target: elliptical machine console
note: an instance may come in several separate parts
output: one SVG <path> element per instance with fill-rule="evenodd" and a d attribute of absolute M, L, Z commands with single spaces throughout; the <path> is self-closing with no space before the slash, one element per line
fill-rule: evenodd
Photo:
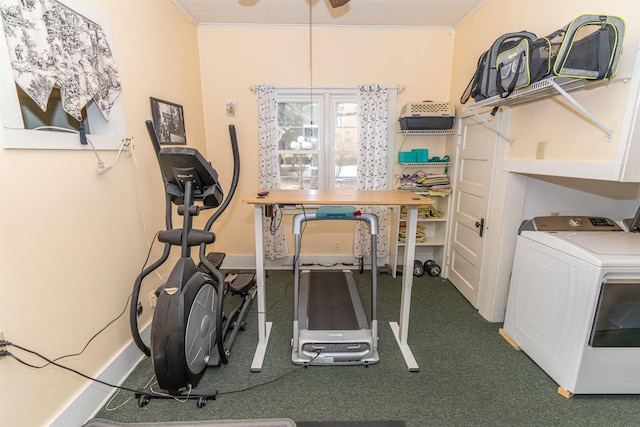
<path fill-rule="evenodd" d="M 165 147 L 158 152 L 158 158 L 163 178 L 166 183 L 167 192 L 172 202 L 178 205 L 184 204 L 184 200 L 187 184 L 191 182 L 194 201 L 201 201 L 205 207 L 218 207 L 223 201 L 223 192 L 218 181 L 218 174 L 212 166 L 196 149 L 185 147 Z"/>
<path fill-rule="evenodd" d="M 228 205 L 237 186 L 239 171 L 239 158 L 234 125 L 229 128 L 234 157 L 234 173 L 230 191 L 225 200 L 215 169 L 197 150 L 187 147 L 170 147 L 160 148 L 151 121 L 146 121 L 147 127 L 158 158 L 166 193 L 166 230 L 158 232 L 158 240 L 166 245 L 160 259 L 142 271 L 135 281 L 130 313 L 130 322 L 133 339 L 142 352 L 151 357 L 160 392 L 150 388 L 137 394 L 140 406 L 146 405 L 152 397 L 169 397 L 198 398 L 198 407 L 205 406 L 207 398 L 215 398 L 216 392 L 199 393 L 192 390 L 199 382 L 208 366 L 217 366 L 228 361 L 228 354 L 239 329 L 245 329 L 245 318 L 256 292 L 255 273 L 234 274 L 226 279 L 219 270 L 225 253 L 206 253 L 206 246 L 215 242 L 215 234 L 210 230 L 214 222 Z M 149 347 L 142 341 L 137 324 L 137 308 L 142 280 L 166 261 L 172 247 L 180 247 L 181 253 L 166 282 L 156 290 L 157 300 L 152 322 Z M 193 217 L 211 208 L 218 208 L 211 216 L 203 229 L 193 229 Z M 240 301 L 227 316 L 223 311 L 224 296 L 229 293 L 239 296 Z M 172 228 L 173 205 L 177 205 L 177 212 L 182 218 L 182 228 Z M 191 248 L 199 245 L 199 265 L 191 258 Z"/>

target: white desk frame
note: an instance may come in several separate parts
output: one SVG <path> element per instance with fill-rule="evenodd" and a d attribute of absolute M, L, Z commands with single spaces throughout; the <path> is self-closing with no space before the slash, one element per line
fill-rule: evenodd
<path fill-rule="evenodd" d="M 395 337 L 409 371 L 418 373 L 419 367 L 408 344 L 408 335 L 411 294 L 413 279 L 411 272 L 414 264 L 418 205 L 434 204 L 432 199 L 406 191 L 396 190 L 335 190 L 331 191 L 315 190 L 270 190 L 266 197 L 258 197 L 257 193 L 244 199 L 243 202 L 254 205 L 254 224 L 256 259 L 256 272 L 258 315 L 258 343 L 251 367 L 252 372 L 261 372 L 273 322 L 268 322 L 266 318 L 266 292 L 265 285 L 266 279 L 264 263 L 265 256 L 262 220 L 263 222 L 264 205 L 271 204 L 298 205 L 368 205 L 407 206 L 407 233 L 404 255 L 404 272 L 402 279 L 402 289 L 399 322 L 390 322 L 390 327 Z"/>

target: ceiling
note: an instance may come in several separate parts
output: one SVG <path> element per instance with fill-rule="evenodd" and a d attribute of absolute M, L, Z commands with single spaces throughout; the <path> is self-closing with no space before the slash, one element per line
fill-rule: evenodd
<path fill-rule="evenodd" d="M 311 1 L 311 24 L 316 25 L 379 26 L 422 27 L 455 27 L 487 0 L 352 0 L 344 6 L 332 8 L 328 0 L 172 0 L 192 21 L 199 25 L 214 24 L 277 25 L 309 25 L 310 11 L 309 1 Z"/>

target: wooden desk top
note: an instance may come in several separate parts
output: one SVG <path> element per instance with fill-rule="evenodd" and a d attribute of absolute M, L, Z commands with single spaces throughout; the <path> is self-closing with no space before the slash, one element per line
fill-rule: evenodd
<path fill-rule="evenodd" d="M 245 197 L 242 201 L 249 204 L 273 204 L 294 205 L 298 204 L 321 205 L 416 205 L 434 204 L 434 200 L 428 197 L 408 191 L 402 190 L 268 190 L 269 194 L 263 197 L 256 196 L 260 189 L 254 193 Z"/>

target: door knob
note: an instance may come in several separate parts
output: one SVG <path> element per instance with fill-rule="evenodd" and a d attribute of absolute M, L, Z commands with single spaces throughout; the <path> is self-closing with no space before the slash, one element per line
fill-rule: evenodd
<path fill-rule="evenodd" d="M 483 237 L 484 223 L 484 218 L 481 218 L 480 221 L 476 221 L 475 225 L 477 229 L 478 227 L 479 229 L 479 236 L 482 237 Z"/>

